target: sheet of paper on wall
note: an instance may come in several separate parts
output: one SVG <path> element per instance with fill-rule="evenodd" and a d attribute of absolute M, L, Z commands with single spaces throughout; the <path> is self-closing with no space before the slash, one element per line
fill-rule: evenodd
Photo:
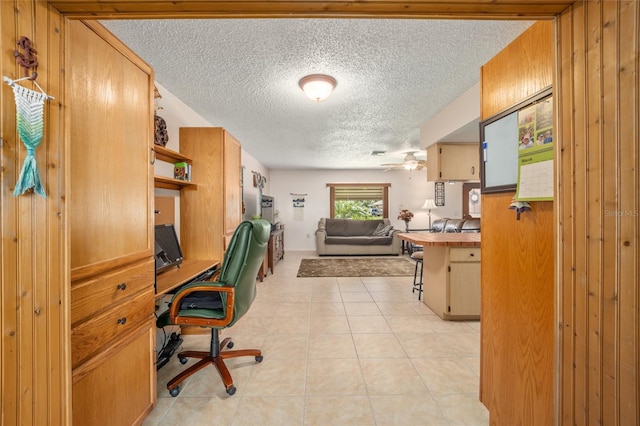
<path fill-rule="evenodd" d="M 519 175 L 516 194 L 516 201 L 544 201 L 553 200 L 554 191 L 553 180 L 553 169 L 554 165 L 553 158 L 549 160 L 533 162 L 530 155 L 528 163 L 519 162 Z"/>

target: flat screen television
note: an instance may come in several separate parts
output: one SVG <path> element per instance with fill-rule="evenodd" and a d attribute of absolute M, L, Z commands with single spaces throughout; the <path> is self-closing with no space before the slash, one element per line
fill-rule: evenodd
<path fill-rule="evenodd" d="M 173 267 L 179 267 L 183 260 L 183 256 L 174 226 L 173 224 L 155 225 L 155 264 L 156 274 L 161 273 Z"/>

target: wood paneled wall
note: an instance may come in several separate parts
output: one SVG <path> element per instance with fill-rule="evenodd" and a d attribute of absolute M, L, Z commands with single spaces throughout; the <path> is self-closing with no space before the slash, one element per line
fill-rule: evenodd
<path fill-rule="evenodd" d="M 554 320 L 554 223 L 553 202 L 531 202 L 532 210 L 521 214 L 521 219 L 517 221 L 515 212 L 508 209 L 515 192 L 497 194 L 483 194 L 482 199 L 482 232 L 481 291 L 482 316 L 481 341 L 481 399 L 490 411 L 490 423 L 497 425 L 549 425 L 553 424 Z M 481 118 L 485 119 L 522 101 L 552 84 L 554 66 L 552 21 L 542 21 L 535 24 L 481 68 Z"/>
<path fill-rule="evenodd" d="M 62 60 L 63 38 L 62 18 L 57 12 L 49 12 L 45 2 L 17 1 L 0 1 L 0 73 L 13 79 L 23 77 L 23 69 L 18 67 L 13 54 L 18 39 L 25 35 L 32 40 L 39 61 L 37 82 L 55 100 L 46 102 L 44 109 L 45 116 L 44 137 L 35 153 L 47 198 L 29 193 L 14 198 L 13 192 L 26 152 L 17 135 L 14 96 L 11 88 L 2 81 L 0 85 L 1 191 L 0 200 L 2 242 L 0 246 L 0 393 L 2 397 L 0 425 L 60 425 L 69 423 L 70 364 L 69 357 L 69 297 L 68 278 L 66 219 L 64 213 L 64 152 L 60 69 Z M 25 86 L 37 89 L 27 82 L 19 82 Z"/>
<path fill-rule="evenodd" d="M 557 214 L 560 247 L 558 261 L 559 295 L 559 411 L 562 424 L 592 424 L 637 425 L 640 421 L 640 291 L 640 155 L 640 3 L 636 0 L 578 2 L 558 18 L 558 77 L 560 114 L 562 118 L 559 187 Z"/>

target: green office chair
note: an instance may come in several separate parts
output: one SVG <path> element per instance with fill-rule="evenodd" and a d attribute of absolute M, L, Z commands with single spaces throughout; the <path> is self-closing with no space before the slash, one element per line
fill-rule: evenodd
<path fill-rule="evenodd" d="M 229 336 L 220 343 L 218 330 L 230 327 L 238 321 L 248 310 L 256 296 L 256 279 L 260 265 L 262 264 L 270 233 L 270 225 L 268 221 L 262 219 L 242 222 L 235 231 L 226 251 L 217 281 L 189 283 L 178 290 L 172 300 L 170 308 L 157 319 L 157 327 L 163 327 L 169 325 L 194 325 L 211 328 L 210 351 L 184 351 L 177 355 L 182 364 L 186 364 L 189 358 L 197 358 L 201 360 L 183 371 L 168 382 L 167 388 L 172 396 L 177 396 L 180 391 L 180 384 L 187 378 L 209 364 L 213 364 L 219 372 L 225 386 L 227 394 L 233 395 L 237 389 L 223 359 L 244 356 L 254 356 L 257 362 L 261 362 L 263 358 L 260 350 L 254 349 L 223 351 L 224 348 L 233 348 L 233 342 Z"/>

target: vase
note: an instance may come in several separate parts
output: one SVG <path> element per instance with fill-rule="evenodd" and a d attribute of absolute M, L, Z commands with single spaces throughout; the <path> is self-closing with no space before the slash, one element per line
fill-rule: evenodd
<path fill-rule="evenodd" d="M 405 224 L 405 228 L 406 232 L 409 232 L 409 220 L 404 220 Z"/>

